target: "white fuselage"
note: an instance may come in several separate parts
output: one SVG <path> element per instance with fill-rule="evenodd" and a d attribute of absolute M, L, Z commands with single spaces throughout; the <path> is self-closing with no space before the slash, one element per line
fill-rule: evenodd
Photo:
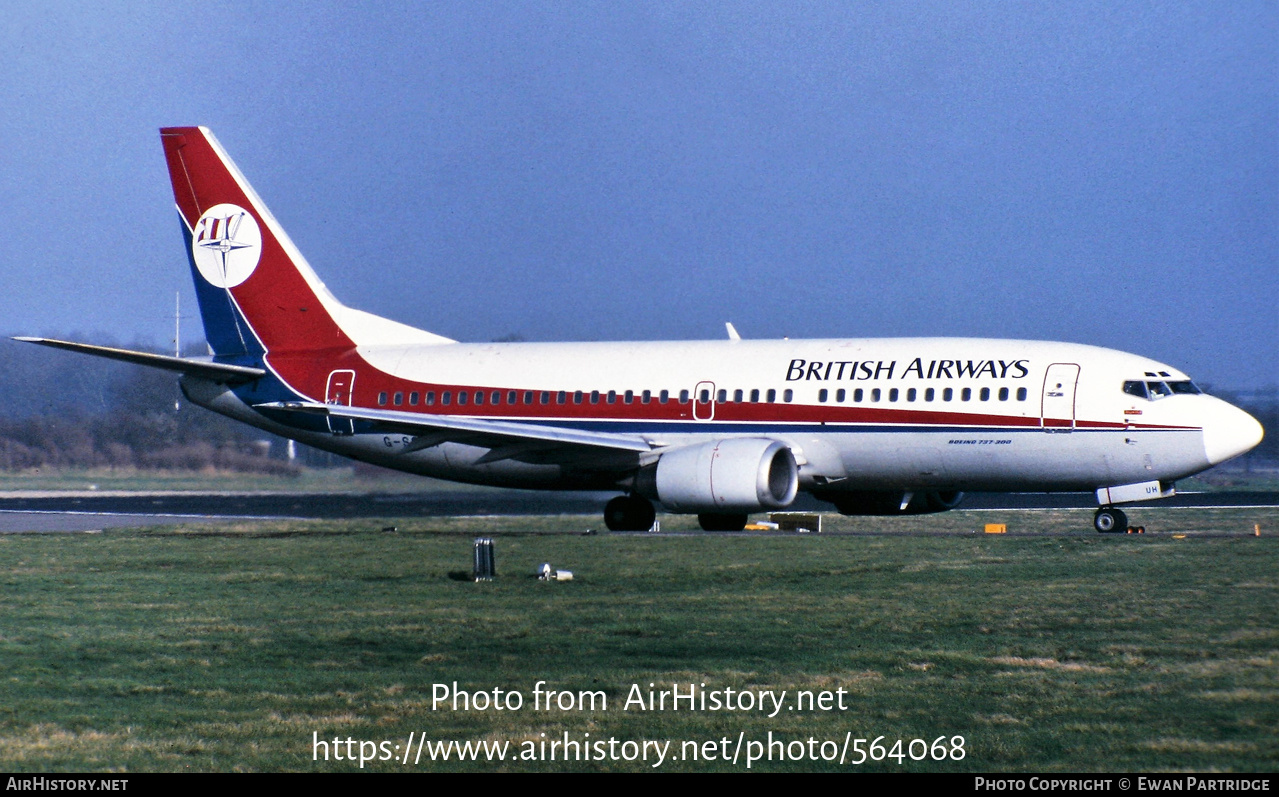
<path fill-rule="evenodd" d="M 1260 429 L 1250 417 L 1222 401 L 1203 394 L 1175 394 L 1155 399 L 1124 393 L 1124 382 L 1189 383 L 1185 374 L 1148 358 L 1086 345 L 1032 341 L 922 338 L 888 339 L 592 343 L 512 343 L 361 347 L 358 354 L 369 370 L 355 374 L 349 400 L 352 405 L 640 435 L 657 450 L 730 437 L 766 437 L 784 442 L 797 456 L 801 490 L 1079 490 L 1157 480 L 1169 482 L 1203 470 L 1256 444 Z M 452 442 L 412 452 L 410 435 L 302 433 L 266 420 L 222 388 L 188 381 L 188 392 L 199 403 L 319 447 L 392 468 L 459 481 L 552 489 L 619 486 L 616 476 L 578 473 L 570 466 L 507 459 L 477 464 L 489 449 Z"/>

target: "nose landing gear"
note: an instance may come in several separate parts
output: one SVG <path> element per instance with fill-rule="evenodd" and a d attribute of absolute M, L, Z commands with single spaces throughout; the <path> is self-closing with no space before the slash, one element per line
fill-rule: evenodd
<path fill-rule="evenodd" d="M 1094 517 L 1094 527 L 1098 533 L 1120 533 L 1127 530 L 1128 521 L 1125 513 L 1118 509 L 1108 506 L 1104 506 L 1098 509 Z"/>

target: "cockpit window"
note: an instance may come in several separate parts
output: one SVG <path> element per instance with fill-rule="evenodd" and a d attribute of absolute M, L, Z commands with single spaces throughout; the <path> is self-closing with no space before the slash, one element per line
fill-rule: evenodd
<path fill-rule="evenodd" d="M 1148 396 L 1145 383 L 1141 381 L 1125 381 L 1123 387 L 1123 392 L 1147 400 Z"/>
<path fill-rule="evenodd" d="M 1123 382 L 1123 393 L 1152 401 L 1176 394 L 1183 394 L 1196 395 L 1202 392 L 1191 380 L 1173 381 L 1142 381 L 1133 380 Z"/>

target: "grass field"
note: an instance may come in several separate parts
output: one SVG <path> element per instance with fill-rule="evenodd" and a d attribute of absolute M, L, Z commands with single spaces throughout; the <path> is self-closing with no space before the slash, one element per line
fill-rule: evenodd
<path fill-rule="evenodd" d="M 0 768 L 8 770 L 354 770 L 358 762 L 313 760 L 313 737 L 406 743 L 410 731 L 437 740 L 511 742 L 513 754 L 551 739 L 672 741 L 663 770 L 745 770 L 746 761 L 679 760 L 684 741 L 768 741 L 871 739 L 964 738 L 963 760 L 830 763 L 820 760 L 752 762 L 755 770 L 1022 771 L 1189 770 L 1273 771 L 1279 758 L 1279 519 L 1274 510 L 1167 509 L 1140 512 L 1147 535 L 1105 536 L 1087 532 L 1092 512 L 953 512 L 933 517 L 834 519 L 827 528 L 874 535 L 578 535 L 595 517 L 328 522 L 173 527 L 140 532 L 0 536 L 0 659 L 4 664 L 0 709 Z M 845 710 L 718 711 L 622 710 L 633 684 L 669 689 L 672 682 L 714 689 L 844 691 Z M 365 770 L 649 770 L 649 761 L 371 761 Z M 519 690 L 526 704 L 517 712 L 432 710 L 433 685 L 457 683 L 462 690 Z M 543 680 L 556 690 L 604 692 L 607 710 L 534 710 L 533 686 Z M 472 537 L 495 535 L 499 578 L 489 584 L 468 582 Z M 576 573 L 571 583 L 544 583 L 530 576 L 541 561 Z M 1008 523 L 1008 536 L 972 534 L 986 522 Z"/>

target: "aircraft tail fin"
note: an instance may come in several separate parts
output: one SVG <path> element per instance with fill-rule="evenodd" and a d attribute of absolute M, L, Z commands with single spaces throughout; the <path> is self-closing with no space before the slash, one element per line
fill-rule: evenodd
<path fill-rule="evenodd" d="M 260 357 L 269 352 L 294 352 L 323 349 L 340 350 L 367 344 L 441 344 L 452 340 L 341 305 L 322 282 L 210 131 L 202 127 L 162 128 L 161 136 L 177 205 L 187 243 L 187 251 L 207 338 L 214 355 Z"/>

